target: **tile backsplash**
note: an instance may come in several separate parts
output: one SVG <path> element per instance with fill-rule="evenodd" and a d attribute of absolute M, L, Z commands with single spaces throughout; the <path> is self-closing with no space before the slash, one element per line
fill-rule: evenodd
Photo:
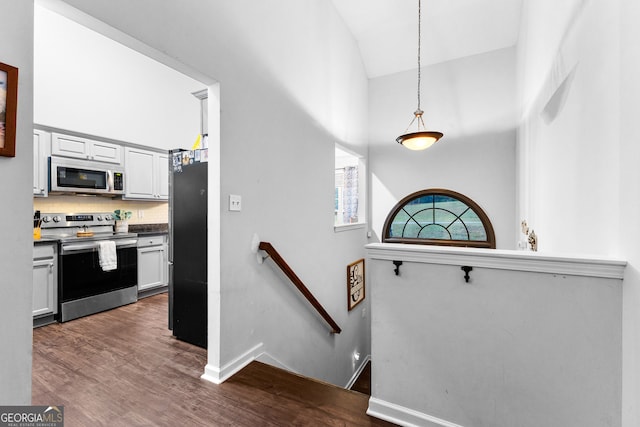
<path fill-rule="evenodd" d="M 34 211 L 39 209 L 42 214 L 49 213 L 82 213 L 105 212 L 112 212 L 117 209 L 122 209 L 132 211 L 132 217 L 129 221 L 130 224 L 145 224 L 168 223 L 168 202 L 140 201 L 131 201 L 118 199 L 114 199 L 100 196 L 56 196 L 58 195 L 44 198 L 33 198 Z"/>

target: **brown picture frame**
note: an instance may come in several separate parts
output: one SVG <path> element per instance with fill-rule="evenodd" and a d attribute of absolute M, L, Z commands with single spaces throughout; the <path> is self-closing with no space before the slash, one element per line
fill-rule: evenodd
<path fill-rule="evenodd" d="M 9 157 L 15 157 L 16 131 L 17 99 L 18 85 L 18 68 L 0 62 L 0 156 Z"/>
<path fill-rule="evenodd" d="M 365 285 L 365 261 L 363 258 L 352 263 L 347 266 L 347 291 L 348 309 L 349 311 L 356 307 L 361 302 L 365 299 L 366 290 Z"/>

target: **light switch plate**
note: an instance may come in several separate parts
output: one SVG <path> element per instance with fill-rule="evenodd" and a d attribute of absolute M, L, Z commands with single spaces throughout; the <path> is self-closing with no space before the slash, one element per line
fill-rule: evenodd
<path fill-rule="evenodd" d="M 230 195 L 229 198 L 229 211 L 241 211 L 242 205 L 241 196 L 239 195 Z"/>

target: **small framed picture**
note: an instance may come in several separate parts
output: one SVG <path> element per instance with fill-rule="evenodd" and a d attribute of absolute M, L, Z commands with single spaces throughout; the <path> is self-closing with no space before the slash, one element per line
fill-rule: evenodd
<path fill-rule="evenodd" d="M 18 74 L 18 69 L 4 63 L 0 63 L 0 156 L 11 157 L 15 157 L 16 122 L 17 102 Z"/>
<path fill-rule="evenodd" d="M 365 276 L 364 259 L 361 259 L 352 263 L 347 266 L 347 283 L 348 305 L 348 310 L 352 310 L 357 305 L 365 299 Z"/>

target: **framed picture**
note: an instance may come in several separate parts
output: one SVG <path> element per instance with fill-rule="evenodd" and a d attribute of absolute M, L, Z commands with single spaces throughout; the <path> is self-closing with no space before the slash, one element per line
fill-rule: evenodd
<path fill-rule="evenodd" d="M 365 299 L 365 278 L 364 259 L 361 259 L 352 263 L 347 266 L 347 284 L 348 306 L 348 310 L 352 310 L 357 305 Z"/>
<path fill-rule="evenodd" d="M 0 63 L 0 156 L 11 157 L 15 156 L 16 123 L 17 101 L 18 75 L 18 69 L 4 63 Z"/>

